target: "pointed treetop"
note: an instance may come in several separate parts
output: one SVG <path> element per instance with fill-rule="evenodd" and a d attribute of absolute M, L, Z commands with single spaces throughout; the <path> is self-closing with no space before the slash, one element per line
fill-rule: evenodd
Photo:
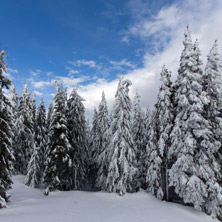
<path fill-rule="evenodd" d="M 24 86 L 24 90 L 23 91 L 24 93 L 28 92 L 28 84 L 27 82 Z"/>
<path fill-rule="evenodd" d="M 102 99 L 105 98 L 105 93 L 103 89 L 102 94 Z"/>
<path fill-rule="evenodd" d="M 2 50 L 0 53 L 0 69 L 2 69 L 5 73 L 6 71 L 7 66 L 5 62 L 3 61 L 5 56 L 6 56 L 6 50 Z"/>
<path fill-rule="evenodd" d="M 183 42 L 184 45 L 187 49 L 187 47 L 191 48 L 192 46 L 192 42 L 191 33 L 188 26 L 187 27 L 184 34 L 185 38 Z"/>
<path fill-rule="evenodd" d="M 60 92 L 59 91 L 59 84 L 57 80 L 55 81 L 56 87 L 56 93 Z"/>
<path fill-rule="evenodd" d="M 194 47 L 195 49 L 199 47 L 199 43 L 198 39 L 196 39 L 194 45 Z"/>
<path fill-rule="evenodd" d="M 212 48 L 211 49 L 207 57 L 210 58 L 208 57 L 214 56 L 218 56 L 219 55 L 218 52 L 218 47 L 217 40 L 215 40 L 215 41 Z M 218 58 L 217 60 L 219 60 Z"/>
<path fill-rule="evenodd" d="M 36 95 L 35 90 L 32 95 L 33 98 L 33 102 L 37 101 L 36 100 Z"/>
<path fill-rule="evenodd" d="M 44 101 L 43 96 L 41 97 L 40 106 L 44 105 Z"/>
<path fill-rule="evenodd" d="M 160 81 L 162 81 L 162 82 L 166 80 L 164 80 L 165 78 L 170 79 L 171 77 L 171 71 L 168 71 L 168 70 L 165 65 L 163 65 L 162 70 L 160 74 L 160 77 L 161 75 Z"/>

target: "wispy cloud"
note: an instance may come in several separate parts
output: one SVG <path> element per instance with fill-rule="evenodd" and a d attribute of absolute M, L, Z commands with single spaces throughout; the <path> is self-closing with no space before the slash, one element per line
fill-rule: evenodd
<path fill-rule="evenodd" d="M 9 67 L 8 66 L 7 72 L 12 73 L 18 73 L 18 70 L 17 69 L 13 69 Z"/>
<path fill-rule="evenodd" d="M 32 92 L 36 94 L 34 95 L 41 96 L 43 95 L 43 93 L 35 90 Z"/>
<path fill-rule="evenodd" d="M 91 68 L 95 68 L 99 69 L 101 68 L 100 65 L 97 64 L 96 61 L 92 60 L 78 60 L 74 61 L 70 61 L 67 63 L 71 64 L 76 67 L 87 66 Z"/>
<path fill-rule="evenodd" d="M 75 70 L 69 67 L 66 67 L 66 68 L 68 71 L 68 76 L 74 76 L 72 75 L 77 74 L 80 72 L 77 70 Z"/>
<path fill-rule="evenodd" d="M 38 69 L 34 70 L 35 71 L 31 70 L 28 72 L 34 77 L 35 77 L 39 76 L 42 72 L 42 70 Z"/>
<path fill-rule="evenodd" d="M 128 62 L 125 58 L 119 61 L 117 61 L 111 60 L 109 61 L 112 66 L 113 66 L 112 68 L 117 70 L 121 70 L 125 67 L 126 69 L 126 67 L 134 69 L 136 66 L 137 65 L 135 65 L 129 61 Z"/>
<path fill-rule="evenodd" d="M 47 86 L 51 86 L 55 84 L 55 79 L 53 79 L 45 81 L 37 81 L 32 78 L 29 80 L 29 81 L 33 87 L 38 89 L 43 88 Z"/>

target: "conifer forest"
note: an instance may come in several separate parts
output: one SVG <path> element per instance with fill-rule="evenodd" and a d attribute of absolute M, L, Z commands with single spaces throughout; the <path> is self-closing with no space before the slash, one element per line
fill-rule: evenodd
<path fill-rule="evenodd" d="M 187 26 L 184 33 L 183 48 L 179 60 L 179 67 L 176 81 L 172 83 L 170 67 L 163 65 L 160 71 L 160 86 L 154 107 L 145 109 L 140 104 L 141 97 L 137 92 L 132 101 L 129 96 L 130 86 L 134 83 L 120 76 L 113 106 L 109 114 L 105 93 L 101 91 L 101 101 L 95 111 L 90 125 L 86 120 L 85 113 L 84 100 L 75 87 L 69 96 L 60 82 L 55 83 L 55 95 L 49 106 L 45 107 L 43 96 L 37 108 L 35 95 L 31 96 L 27 84 L 25 84 L 22 94 L 18 95 L 15 88 L 10 79 L 6 78 L 7 66 L 5 60 L 6 50 L 0 51 L 0 208 L 5 208 L 10 200 L 8 192 L 12 185 L 12 176 L 21 174 L 25 176 L 25 185 L 34 188 L 44 188 L 44 195 L 48 196 L 54 191 L 64 191 L 79 190 L 95 192 L 100 191 L 116 193 L 121 196 L 127 193 L 134 193 L 143 190 L 161 200 L 190 206 L 222 221 L 222 91 L 221 86 L 222 80 L 217 41 L 215 41 L 208 55 L 206 64 L 202 64 L 201 57 L 201 50 L 198 44 L 198 40 L 192 41 L 191 32 Z"/>

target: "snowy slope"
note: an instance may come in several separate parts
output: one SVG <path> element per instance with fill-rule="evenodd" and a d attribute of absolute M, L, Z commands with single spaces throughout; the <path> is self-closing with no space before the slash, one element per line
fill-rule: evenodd
<path fill-rule="evenodd" d="M 23 184 L 24 178 L 23 176 L 17 176 L 13 178 L 14 182 L 13 189 L 10 190 L 11 198 L 8 208 L 0 210 L 0 222 L 81 222 L 210 222 L 215 221 L 208 216 L 189 207 L 185 207 L 177 204 L 162 202 L 143 191 L 138 193 L 128 194 L 122 197 L 112 193 L 96 192 L 84 192 L 77 191 L 61 192 L 57 191 L 52 193 L 48 196 L 43 196 L 43 190 L 28 188 Z"/>

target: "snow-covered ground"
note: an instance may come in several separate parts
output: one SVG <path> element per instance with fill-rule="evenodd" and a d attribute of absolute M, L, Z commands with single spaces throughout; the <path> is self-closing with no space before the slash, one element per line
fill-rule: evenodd
<path fill-rule="evenodd" d="M 0 222 L 81 222 L 210 222 L 217 221 L 208 216 L 198 211 L 193 210 L 191 207 L 187 207 L 172 203 L 162 202 L 143 191 L 132 194 L 126 194 L 125 196 L 121 197 L 116 194 L 101 192 L 89 192 L 77 191 L 61 192 L 59 191 L 51 193 L 47 196 L 43 196 L 43 190 L 29 188 L 24 185 L 24 176 L 17 176 L 13 178 L 14 182 L 13 188 L 10 190 L 11 200 L 7 208 L 0 210 Z"/>

